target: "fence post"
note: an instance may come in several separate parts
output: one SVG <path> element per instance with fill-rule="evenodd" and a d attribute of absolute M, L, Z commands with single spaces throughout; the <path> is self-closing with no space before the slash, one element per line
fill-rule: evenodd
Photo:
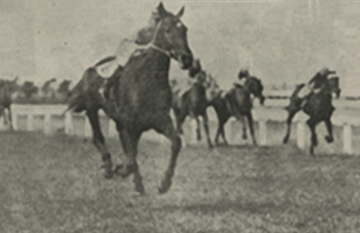
<path fill-rule="evenodd" d="M 51 132 L 51 115 L 49 114 L 45 114 L 44 117 L 44 134 L 50 134 Z"/>
<path fill-rule="evenodd" d="M 116 125 L 114 121 L 113 120 L 109 118 L 108 121 L 109 119 L 108 128 L 109 126 L 108 131 L 108 135 L 109 137 L 113 137 L 117 135 Z"/>
<path fill-rule="evenodd" d="M 90 122 L 87 116 L 85 114 L 84 119 L 85 119 L 84 124 L 84 137 L 90 137 L 92 136 L 92 132 Z"/>
<path fill-rule="evenodd" d="M 27 117 L 27 131 L 33 131 L 33 114 L 28 114 Z"/>
<path fill-rule="evenodd" d="M 260 145 L 266 145 L 267 143 L 267 127 L 266 123 L 267 124 L 266 120 L 260 120 L 259 123 L 259 133 Z"/>
<path fill-rule="evenodd" d="M 66 112 L 65 115 L 65 134 L 72 135 L 73 133 L 73 122 L 72 113 L 70 112 Z"/>
<path fill-rule="evenodd" d="M 352 149 L 352 126 L 350 124 L 346 123 L 345 123 L 343 127 L 343 149 L 345 153 L 351 154 L 353 152 Z"/>
<path fill-rule="evenodd" d="M 302 149 L 306 148 L 305 147 L 305 126 L 304 122 L 300 121 L 297 124 L 297 146 Z"/>

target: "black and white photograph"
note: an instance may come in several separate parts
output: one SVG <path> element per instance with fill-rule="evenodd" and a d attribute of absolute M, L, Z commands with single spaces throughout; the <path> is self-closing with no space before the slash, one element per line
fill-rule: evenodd
<path fill-rule="evenodd" d="M 7 233 L 359 233 L 360 228 L 360 0 L 47 0 L 0 0 L 0 232 Z"/>

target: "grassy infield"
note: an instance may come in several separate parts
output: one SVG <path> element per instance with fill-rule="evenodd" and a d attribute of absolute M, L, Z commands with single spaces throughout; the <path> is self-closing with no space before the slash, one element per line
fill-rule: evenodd
<path fill-rule="evenodd" d="M 203 146 L 189 147 L 182 150 L 172 187 L 166 195 L 159 195 L 156 188 L 168 162 L 170 149 L 167 143 L 161 145 L 144 141 L 140 143 L 139 163 L 147 193 L 145 197 L 139 197 L 133 190 L 131 178 L 124 180 L 116 176 L 113 180 L 105 180 L 99 172 L 100 157 L 90 142 L 85 142 L 80 138 L 57 135 L 46 137 L 40 134 L 28 133 L 1 133 L 0 138 L 1 146 L 0 157 L 0 232 L 52 232 L 145 232 L 192 232 L 240 232 L 244 233 L 269 232 L 360 232 L 360 157 L 340 155 L 311 157 L 293 146 L 255 147 L 250 146 L 209 149 Z M 114 159 L 118 164 L 119 145 L 115 139 L 108 143 Z"/>

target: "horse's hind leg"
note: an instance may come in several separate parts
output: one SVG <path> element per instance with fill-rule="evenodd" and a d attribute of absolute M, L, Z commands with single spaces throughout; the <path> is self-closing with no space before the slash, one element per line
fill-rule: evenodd
<path fill-rule="evenodd" d="M 11 131 L 15 130 L 13 129 L 12 114 L 11 107 L 9 107 L 8 110 L 9 126 Z"/>
<path fill-rule="evenodd" d="M 252 139 L 254 145 L 258 145 L 257 144 L 254 132 L 253 119 L 251 111 L 249 111 L 246 115 L 248 121 L 250 132 Z"/>
<path fill-rule="evenodd" d="M 171 141 L 171 156 L 169 164 L 164 177 L 159 188 L 159 193 L 163 193 L 167 192 L 171 185 L 173 176 L 175 171 L 176 163 L 181 147 L 181 140 L 179 136 L 175 130 L 174 129 L 171 119 L 169 115 L 163 115 L 159 120 L 155 128 L 154 126 L 154 129 L 158 132 L 162 134 L 166 137 Z"/>
<path fill-rule="evenodd" d="M 318 145 L 318 141 L 316 132 L 315 128 L 318 122 L 315 121 L 311 118 L 306 122 L 310 129 L 311 133 L 311 137 L 310 154 L 313 155 L 314 153 L 314 148 Z"/>
<path fill-rule="evenodd" d="M 211 148 L 213 146 L 210 138 L 209 126 L 209 122 L 208 117 L 206 111 L 203 115 L 202 113 L 203 122 L 205 131 L 207 138 L 208 146 Z"/>
<path fill-rule="evenodd" d="M 138 164 L 136 159 L 138 151 L 138 144 L 141 134 L 140 132 L 133 131 L 129 131 L 129 129 L 125 128 L 120 129 L 119 124 L 117 126 L 119 133 L 120 140 L 122 144 L 125 155 L 122 160 L 123 160 L 123 164 L 116 167 L 115 172 L 124 178 L 134 173 L 134 177 L 133 181 L 135 185 L 135 190 L 141 194 L 141 195 L 145 194 L 145 190 L 142 181 L 142 177 L 140 173 Z"/>
<path fill-rule="evenodd" d="M 242 139 L 245 140 L 247 139 L 247 131 L 246 133 L 247 129 L 246 126 L 245 117 L 240 115 L 239 117 L 239 121 L 243 122 L 242 123 Z"/>
<path fill-rule="evenodd" d="M 98 110 L 87 110 L 86 114 L 90 122 L 93 133 L 93 142 L 96 147 L 101 154 L 103 163 L 105 164 L 103 165 L 104 171 L 104 176 L 107 178 L 111 178 L 113 174 L 112 169 L 111 155 L 110 155 L 105 144 L 105 140 L 101 130 L 100 125 L 98 113 Z"/>
<path fill-rule="evenodd" d="M 325 119 L 325 123 L 328 133 L 328 134 L 329 135 L 325 136 L 325 140 L 329 143 L 332 143 L 334 140 L 333 136 L 332 123 L 330 118 L 329 117 L 326 121 Z"/>
<path fill-rule="evenodd" d="M 288 141 L 290 136 L 291 130 L 291 126 L 292 120 L 295 115 L 299 110 L 298 109 L 294 109 L 292 110 L 288 108 L 287 107 L 288 115 L 286 122 L 287 128 L 286 134 L 283 140 L 283 142 L 285 145 Z"/>

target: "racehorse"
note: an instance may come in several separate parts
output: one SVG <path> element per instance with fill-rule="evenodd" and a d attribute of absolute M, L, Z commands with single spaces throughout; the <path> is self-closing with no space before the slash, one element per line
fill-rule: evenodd
<path fill-rule="evenodd" d="M 251 110 L 253 106 L 252 103 L 251 94 L 260 99 L 260 104 L 263 105 L 265 100 L 265 98 L 262 93 L 263 91 L 263 86 L 261 82 L 262 81 L 255 77 L 248 77 L 245 82 L 244 85 L 236 84 L 231 90 L 226 93 L 221 93 L 212 103 L 218 118 L 218 127 L 217 132 L 215 138 L 215 142 L 218 146 L 220 134 L 226 146 L 228 143 L 225 136 L 224 126 L 225 124 L 231 116 L 235 116 L 237 120 L 242 121 L 243 125 L 243 138 L 246 139 L 246 128 L 245 121 L 244 117 L 248 118 L 247 119 L 253 143 L 255 146 L 257 143 L 254 134 L 253 119 Z"/>
<path fill-rule="evenodd" d="M 13 131 L 12 116 L 11 109 L 11 105 L 13 101 L 13 94 L 18 91 L 19 87 L 17 83 L 18 77 L 16 77 L 12 80 L 0 80 L 0 116 L 4 116 L 4 120 L 6 125 L 9 125 L 11 131 L 12 129 Z M 8 120 L 4 113 L 5 110 L 8 110 Z"/>
<path fill-rule="evenodd" d="M 98 97 L 89 95 L 92 99 L 88 99 L 83 102 L 88 103 L 94 102 L 94 105 L 89 104 L 85 110 L 90 122 L 93 132 L 93 141 L 102 156 L 104 172 L 105 178 L 111 178 L 114 173 L 124 177 L 134 174 L 135 190 L 141 194 L 145 194 L 145 191 L 136 158 L 138 143 L 143 132 L 153 129 L 167 137 L 171 142 L 171 159 L 163 179 L 159 188 L 159 192 L 163 193 L 167 192 L 171 185 L 171 180 L 174 174 L 177 158 L 181 148 L 181 140 L 173 126 L 170 114 L 172 95 L 168 80 L 171 58 L 177 60 L 182 69 L 189 69 L 193 60 L 193 55 L 187 43 L 187 29 L 180 19 L 184 12 L 184 7 L 175 15 L 166 10 L 161 2 L 158 7 L 159 20 L 154 31 L 153 39 L 145 50 L 140 54 L 129 59 L 128 63 L 111 77 L 108 82 L 112 84 L 107 86 L 107 99 L 101 99 L 97 102 Z M 105 144 L 105 141 L 100 127 L 98 114 L 99 104 L 107 115 L 115 121 L 124 153 L 123 164 L 112 168 L 111 156 Z"/>
<path fill-rule="evenodd" d="M 188 91 L 181 95 L 177 92 L 173 91 L 174 95 L 173 100 L 173 108 L 176 120 L 177 129 L 180 134 L 184 133 L 183 132 L 182 127 L 183 123 L 187 116 L 189 116 L 196 120 L 197 126 L 196 133 L 197 131 L 197 138 L 200 142 L 201 138 L 201 135 L 199 117 L 200 115 L 203 119 L 203 123 L 207 138 L 208 146 L 212 148 L 212 144 L 209 133 L 208 116 L 206 110 L 207 108 L 216 96 L 216 95 L 219 90 L 219 88 L 215 80 L 211 76 L 207 74 L 201 68 L 200 60 L 196 60 L 192 66 L 189 71 L 189 76 L 195 80 Z"/>
<path fill-rule="evenodd" d="M 293 118 L 300 109 L 310 117 L 306 122 L 311 132 L 311 137 L 310 154 L 314 155 L 314 149 L 318 144 L 317 135 L 315 129 L 316 125 L 324 120 L 328 133 L 329 134 L 325 136 L 325 140 L 329 143 L 333 142 L 333 137 L 331 117 L 333 112 L 335 109 L 332 104 L 332 93 L 335 93 L 337 98 L 339 98 L 341 90 L 339 87 L 339 77 L 328 78 L 328 84 L 317 93 L 313 92 L 308 96 L 306 102 L 298 96 L 299 92 L 305 87 L 305 84 L 301 84 L 297 85 L 293 93 L 290 98 L 290 102 L 286 109 L 288 113 L 287 124 L 287 129 L 286 134 L 283 140 L 283 143 L 286 144 L 289 139 L 291 131 L 291 123 Z"/>

